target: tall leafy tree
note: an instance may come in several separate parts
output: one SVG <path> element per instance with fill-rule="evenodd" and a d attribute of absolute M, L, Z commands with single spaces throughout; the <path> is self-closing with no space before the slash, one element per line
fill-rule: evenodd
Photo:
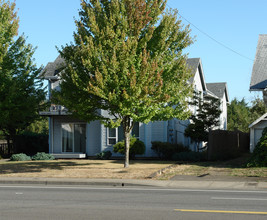
<path fill-rule="evenodd" d="M 250 109 L 251 120 L 250 123 L 254 122 L 254 121 L 267 112 L 267 107 L 264 102 L 263 100 L 258 97 L 257 97 L 252 101 L 252 105 Z"/>
<path fill-rule="evenodd" d="M 35 50 L 31 45 L 26 43 L 26 39 L 23 35 L 17 37 L 18 23 L 18 18 L 15 9 L 15 3 L 7 2 L 0 0 L 0 59 L 0 130 L 5 134 L 9 144 L 9 140 L 14 138 L 17 133 L 22 130 L 35 120 L 38 116 L 38 112 L 41 101 L 43 101 L 45 97 L 45 93 L 42 87 L 41 81 L 37 79 L 41 69 L 36 67 L 34 63 L 33 56 Z"/>
<path fill-rule="evenodd" d="M 184 27 L 177 18 L 177 11 L 171 10 L 165 10 L 167 0 L 81 0 L 80 19 L 76 21 L 77 30 L 74 34 L 74 42 L 61 48 L 60 54 L 65 59 L 66 67 L 62 73 L 61 92 L 54 96 L 59 103 L 67 107 L 73 115 L 86 121 L 99 120 L 109 127 L 117 127 L 121 124 L 123 125 L 125 141 L 125 167 L 129 167 L 129 152 L 130 134 L 135 122 L 146 122 L 158 120 L 167 120 L 174 117 L 183 119 L 188 116 L 186 97 L 191 94 L 191 87 L 188 83 L 190 72 L 186 66 L 186 56 L 181 51 L 193 42 L 189 35 L 190 31 L 188 27 Z"/>
<path fill-rule="evenodd" d="M 220 106 L 221 104 L 220 99 L 216 98 L 212 96 L 206 96 L 202 98 L 200 93 L 195 93 L 192 102 L 190 102 L 191 105 L 196 108 L 196 114 L 192 114 L 190 118 L 191 122 L 188 126 L 185 131 L 185 136 L 187 136 L 197 143 L 197 149 L 200 150 L 200 143 L 203 142 L 207 142 L 208 138 L 209 130 L 215 128 L 219 125 L 220 121 L 220 117 L 221 111 Z"/>
<path fill-rule="evenodd" d="M 248 132 L 249 130 L 249 128 L 248 127 L 251 121 L 250 116 L 250 110 L 248 104 L 243 97 L 242 101 L 241 99 L 240 101 L 235 98 L 234 98 L 228 107 L 227 112 L 227 123 L 228 130 L 233 130 L 231 131 L 238 130 L 239 130 L 243 132 Z"/>

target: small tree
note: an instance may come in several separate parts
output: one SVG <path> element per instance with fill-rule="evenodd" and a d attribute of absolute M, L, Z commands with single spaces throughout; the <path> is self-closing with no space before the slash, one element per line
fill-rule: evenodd
<path fill-rule="evenodd" d="M 129 156 L 130 134 L 135 122 L 146 122 L 158 120 L 167 120 L 171 118 L 184 118 L 188 117 L 186 97 L 191 94 L 191 86 L 187 83 L 191 75 L 186 66 L 186 56 L 182 54 L 182 50 L 192 43 L 188 27 L 183 28 L 180 20 L 177 20 L 177 11 L 165 10 L 167 0 L 82 0 L 80 13 L 80 20 L 76 20 L 77 31 L 74 35 L 74 44 L 66 45 L 60 52 L 66 63 L 66 67 L 62 73 L 61 92 L 54 94 L 58 103 L 66 106 L 73 115 L 86 121 L 99 120 L 109 127 L 117 127 L 122 124 L 124 130 L 125 150 L 125 167 L 129 167 Z"/>
<path fill-rule="evenodd" d="M 212 96 L 205 96 L 202 100 L 200 93 L 196 93 L 195 92 L 194 97 L 192 102 L 190 102 L 191 105 L 196 107 L 196 114 L 194 114 L 190 117 L 191 121 L 191 124 L 189 124 L 185 131 L 185 136 L 187 136 L 197 143 L 197 148 L 199 152 L 200 149 L 200 143 L 203 142 L 207 142 L 208 140 L 208 134 L 210 129 L 214 128 L 219 125 L 220 121 L 220 116 L 221 112 L 220 105 L 221 103 L 219 99 Z"/>
<path fill-rule="evenodd" d="M 33 54 L 35 50 L 30 44 L 27 44 L 24 36 L 19 36 L 15 41 L 14 38 L 16 37 L 18 26 L 18 19 L 15 11 L 15 4 L 8 1 L 5 3 L 1 0 L 0 1 L 0 129 L 8 140 L 9 152 L 10 154 L 10 139 L 14 139 L 14 137 L 18 132 L 22 130 L 35 120 L 38 116 L 38 111 L 40 107 L 40 103 L 45 99 L 45 93 L 42 87 L 41 81 L 37 79 L 41 69 L 36 67 L 33 61 Z"/>

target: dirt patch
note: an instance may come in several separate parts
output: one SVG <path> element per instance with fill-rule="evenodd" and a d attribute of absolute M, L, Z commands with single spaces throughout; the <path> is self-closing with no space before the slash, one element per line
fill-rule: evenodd
<path fill-rule="evenodd" d="M 123 166 L 124 161 L 120 160 L 57 160 L 53 161 L 34 161 L 20 162 L 0 161 L 0 176 L 7 177 L 46 177 L 69 178 L 108 178 L 115 179 L 113 178 L 126 179 L 144 179 L 148 178 L 151 174 L 157 171 L 167 167 L 173 164 L 172 162 L 160 161 L 132 161 L 129 168 L 125 169 Z"/>

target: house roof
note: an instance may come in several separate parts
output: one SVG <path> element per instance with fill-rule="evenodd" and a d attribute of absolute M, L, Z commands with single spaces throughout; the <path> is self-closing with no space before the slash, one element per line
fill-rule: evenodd
<path fill-rule="evenodd" d="M 205 81 L 203 71 L 202 62 L 201 64 L 201 59 L 199 58 L 188 58 L 186 62 L 186 64 L 191 70 L 192 77 L 189 80 L 190 83 L 193 83 L 194 81 L 195 76 L 197 72 L 197 69 L 200 75 L 201 82 L 203 90 L 204 91 L 206 91 L 207 90 Z"/>
<path fill-rule="evenodd" d="M 250 91 L 255 90 L 264 90 L 267 86 L 267 34 L 261 34 L 263 35 L 259 35 L 259 38 L 257 47 L 256 54 L 253 67 L 250 85 Z"/>
<path fill-rule="evenodd" d="M 267 120 L 267 113 L 266 113 L 260 117 L 250 125 L 249 124 L 249 128 L 253 127 L 254 126 L 260 122 L 264 120 Z"/>
<path fill-rule="evenodd" d="M 206 84 L 208 91 L 209 91 L 218 97 L 222 99 L 225 93 L 226 98 L 226 101 L 229 102 L 229 98 L 228 94 L 227 83 L 225 82 L 221 82 L 217 83 L 206 83 Z"/>
<path fill-rule="evenodd" d="M 63 58 L 59 55 L 54 62 L 49 62 L 41 73 L 41 76 L 45 78 L 52 78 L 56 76 L 59 72 L 57 71 L 60 69 L 64 66 L 65 62 Z"/>

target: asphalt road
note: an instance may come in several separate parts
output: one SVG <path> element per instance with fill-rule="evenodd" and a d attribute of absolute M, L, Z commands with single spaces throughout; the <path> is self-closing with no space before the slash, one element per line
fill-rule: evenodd
<path fill-rule="evenodd" d="M 74 187 L 52 186 L 48 187 L 44 186 L 12 186 L 0 185 L 0 220 L 6 220 L 17 219 L 24 220 L 63 219 L 61 220 L 76 219 L 82 220 L 85 219 L 117 219 L 115 220 L 125 219 L 129 220 L 134 219 L 151 219 L 155 220 L 162 219 L 199 219 L 211 219 L 215 220 L 220 219 L 233 219 L 238 220 L 255 219 L 267 219 L 267 191 L 244 191 L 222 190 L 173 189 L 145 188 L 140 187 L 134 188 L 116 187 L 112 188 L 84 187 Z"/>

